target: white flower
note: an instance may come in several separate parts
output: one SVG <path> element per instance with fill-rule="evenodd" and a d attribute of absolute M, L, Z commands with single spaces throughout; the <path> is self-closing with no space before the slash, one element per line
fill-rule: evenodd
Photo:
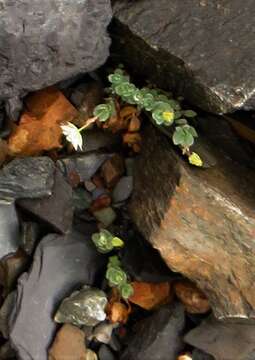
<path fill-rule="evenodd" d="M 80 132 L 78 128 L 73 124 L 69 122 L 68 121 L 66 125 L 61 125 L 61 128 L 68 142 L 69 141 L 71 143 L 76 151 L 80 148 L 80 150 L 82 150 L 83 144 L 83 140 Z"/>

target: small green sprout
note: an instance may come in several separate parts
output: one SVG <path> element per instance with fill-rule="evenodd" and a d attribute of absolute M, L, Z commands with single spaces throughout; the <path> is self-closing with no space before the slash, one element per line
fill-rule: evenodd
<path fill-rule="evenodd" d="M 123 269 L 121 267 L 121 263 L 118 257 L 119 256 L 113 256 L 109 258 L 107 267 L 106 278 L 109 282 L 109 286 L 113 287 L 117 287 L 120 292 L 121 295 L 124 299 L 128 299 L 133 293 L 133 289 L 132 284 L 128 283 L 128 279 L 127 275 Z"/>
<path fill-rule="evenodd" d="M 120 238 L 116 237 L 109 232 L 108 230 L 104 229 L 103 229 L 98 233 L 94 233 L 92 236 L 92 240 L 99 252 L 103 253 L 107 253 L 111 251 L 115 248 L 120 248 L 124 246 L 124 242 Z"/>

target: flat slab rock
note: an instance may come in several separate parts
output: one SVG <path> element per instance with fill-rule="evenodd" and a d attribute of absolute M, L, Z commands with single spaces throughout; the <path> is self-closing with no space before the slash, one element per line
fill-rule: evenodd
<path fill-rule="evenodd" d="M 102 65 L 108 56 L 110 41 L 106 29 L 111 19 L 111 7 L 110 0 L 83 0 L 70 2 L 63 0 L 36 0 L 32 2 L 28 0 L 22 0 L 17 3 L 9 0 L 1 0 L 0 36 L 0 82 L 1 92 L 0 99 L 8 100 L 38 89 L 43 88 L 78 74 L 92 71 Z"/>
<path fill-rule="evenodd" d="M 119 360 L 176 360 L 178 355 L 183 349 L 183 344 L 181 339 L 185 321 L 184 309 L 181 304 L 174 304 L 174 305 L 162 307 L 151 316 L 145 320 L 141 321 L 138 326 L 136 331 L 130 339 L 127 347 L 121 356 Z"/>
<path fill-rule="evenodd" d="M 181 273 L 194 282 L 208 297 L 215 314 L 219 318 L 255 318 L 255 290 L 254 286 L 255 276 L 255 195 L 253 183 L 254 173 L 224 157 L 224 153 L 220 153 L 208 143 L 208 147 L 217 160 L 217 165 L 209 169 L 200 169 L 192 167 L 178 156 L 169 143 L 169 140 L 151 126 L 145 130 L 143 136 L 144 142 L 141 154 L 136 163 L 134 186 L 134 190 L 130 206 L 130 213 L 133 220 L 142 234 L 161 254 L 170 269 Z"/>
<path fill-rule="evenodd" d="M 255 331 L 255 324 L 235 323 L 226 323 L 218 321 L 212 317 L 211 317 L 202 322 L 202 324 L 189 332 L 185 337 L 186 342 L 214 356 L 215 360 L 251 360 L 255 358 L 255 349 L 254 345 Z"/>
<path fill-rule="evenodd" d="M 113 32 L 117 51 L 122 54 L 122 60 L 132 67 L 133 69 L 154 81 L 161 87 L 169 87 L 185 97 L 192 103 L 212 112 L 220 113 L 233 111 L 237 109 L 255 109 L 255 81 L 253 60 L 255 55 L 254 19 L 255 15 L 254 0 L 244 0 L 241 7 L 239 0 L 199 0 L 157 0 L 142 0 L 138 1 L 118 0 L 114 6 L 114 14 L 116 22 Z"/>
<path fill-rule="evenodd" d="M 24 198 L 39 198 L 45 196 L 50 196 L 52 192 L 52 188 L 54 184 L 54 176 L 55 166 L 53 161 L 47 157 L 27 157 L 25 158 L 16 158 L 9 163 L 0 170 L 0 196 L 3 198 L 11 198 L 15 199 Z"/>
<path fill-rule="evenodd" d="M 66 236 L 48 235 L 42 240 L 36 250 L 32 267 L 29 273 L 26 273 L 19 278 L 18 287 L 17 301 L 12 313 L 9 326 L 11 343 L 18 354 L 19 359 L 24 360 L 47 360 L 47 350 L 52 341 L 56 328 L 53 317 L 62 299 L 69 295 L 75 289 L 80 287 L 85 284 L 92 285 L 95 279 L 96 273 L 104 263 L 101 257 L 90 242 L 88 237 L 77 233 L 72 233 Z"/>

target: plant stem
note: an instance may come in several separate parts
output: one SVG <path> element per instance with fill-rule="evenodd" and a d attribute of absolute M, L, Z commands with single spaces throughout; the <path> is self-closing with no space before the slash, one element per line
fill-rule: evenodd
<path fill-rule="evenodd" d="M 80 132 L 87 128 L 92 124 L 95 123 L 98 118 L 97 116 L 92 118 L 91 118 L 87 120 L 87 121 L 78 131 Z"/>

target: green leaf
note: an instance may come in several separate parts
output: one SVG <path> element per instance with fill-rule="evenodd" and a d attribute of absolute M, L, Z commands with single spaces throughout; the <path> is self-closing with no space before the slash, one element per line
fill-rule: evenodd
<path fill-rule="evenodd" d="M 189 148 L 194 142 L 194 138 L 192 134 L 186 129 L 185 128 L 186 125 L 182 126 L 177 126 L 173 135 L 173 143 L 176 145 L 181 145 L 182 147 Z"/>
<path fill-rule="evenodd" d="M 98 118 L 101 122 L 105 122 L 106 121 L 111 117 L 112 113 L 112 109 L 110 105 L 108 104 L 100 104 L 95 107 L 94 112 L 93 111 L 94 116 L 98 117 Z"/>
<path fill-rule="evenodd" d="M 121 263 L 118 257 L 119 256 L 111 256 L 110 258 L 109 256 L 108 265 L 106 266 L 115 267 L 113 266 L 120 267 L 121 265 Z"/>
<path fill-rule="evenodd" d="M 106 278 L 112 286 L 119 286 L 127 282 L 127 276 L 125 272 L 119 267 L 108 267 L 106 274 Z"/>
<path fill-rule="evenodd" d="M 186 125 L 187 124 L 187 120 L 185 119 L 181 119 L 183 118 L 176 120 L 176 124 L 181 125 Z"/>
<path fill-rule="evenodd" d="M 136 89 L 135 85 L 131 84 L 128 82 L 122 82 L 122 83 L 116 86 L 115 90 L 117 95 L 121 96 L 127 96 L 125 97 L 133 96 L 135 93 Z"/>
<path fill-rule="evenodd" d="M 124 241 L 121 239 L 117 237 L 113 237 L 111 241 L 111 242 L 114 248 L 115 247 L 123 247 L 124 245 Z"/>
<path fill-rule="evenodd" d="M 124 283 L 126 284 L 121 285 L 119 291 L 120 289 L 120 291 L 122 298 L 127 299 L 131 296 L 133 295 L 134 291 L 134 290 L 131 284 L 128 283 Z"/>
<path fill-rule="evenodd" d="M 183 115 L 189 118 L 192 118 L 197 116 L 197 113 L 195 111 L 191 110 L 185 110 L 184 112 L 183 110 Z"/>

